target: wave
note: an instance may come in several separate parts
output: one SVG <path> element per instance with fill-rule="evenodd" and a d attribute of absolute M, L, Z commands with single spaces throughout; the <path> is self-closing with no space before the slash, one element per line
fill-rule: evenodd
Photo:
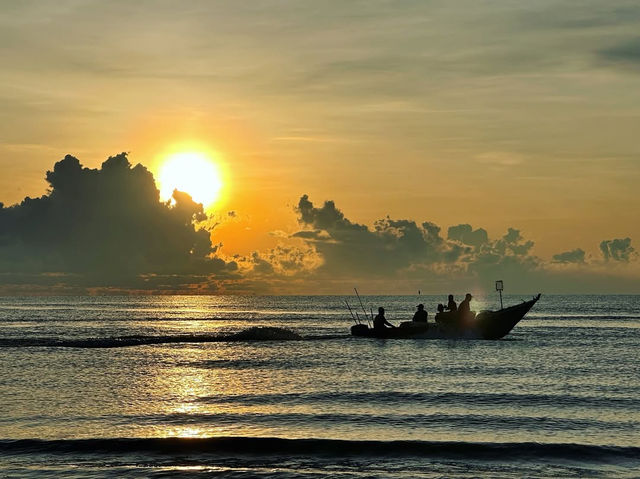
<path fill-rule="evenodd" d="M 613 397 L 542 394 L 485 393 L 449 392 L 414 392 L 392 391 L 354 392 L 337 392 L 322 391 L 305 393 L 263 394 L 241 395 L 221 395 L 200 397 L 195 401 L 213 404 L 225 404 L 244 403 L 264 405 L 291 404 L 306 404 L 318 402 L 327 402 L 331 403 L 342 402 L 355 405 L 376 403 L 386 404 L 393 403 L 414 405 L 424 403 L 431 405 L 442 405 L 461 404 L 479 406 L 543 407 L 547 406 L 555 409 L 580 407 L 599 408 L 640 408 L 640 399 L 633 397 Z M 221 365 L 230 366 L 231 360 Z"/>
<path fill-rule="evenodd" d="M 165 335 L 140 335 L 98 338 L 61 339 L 55 338 L 0 338 L 0 347 L 62 347 L 85 348 L 110 348 L 177 343 L 235 342 L 245 341 L 304 340 L 304 337 L 293 331 L 285 328 L 269 327 L 252 327 L 238 332 L 225 334 Z"/>
<path fill-rule="evenodd" d="M 396 413 L 383 415 L 370 412 L 344 413 L 329 412 L 325 413 L 283 412 L 270 413 L 254 412 L 232 413 L 225 412 L 215 413 L 187 413 L 177 412 L 168 414 L 127 417 L 132 422 L 138 424 L 157 424 L 181 426 L 197 426 L 214 425 L 218 427 L 246 424 L 263 426 L 271 428 L 294 427 L 301 430 L 354 428 L 379 426 L 399 430 L 418 427 L 491 431 L 575 431 L 582 433 L 586 431 L 615 431 L 626 434 L 634 431 L 638 423 L 621 418 L 602 420 L 590 418 L 571 418 L 540 416 L 488 414 L 423 413 L 419 414 Z"/>
<path fill-rule="evenodd" d="M 268 437 L 215 437 L 211 438 L 131 438 L 46 440 L 36 439 L 0 440 L 0 455 L 63 454 L 79 454 L 102 455 L 129 453 L 143 453 L 163 455 L 190 454 L 203 454 L 225 456 L 239 456 L 256 455 L 311 456 L 322 455 L 326 456 L 423 457 L 460 458 L 493 461 L 501 461 L 554 459 L 577 460 L 590 463 L 640 462 L 640 447 L 628 447 L 563 443 L 542 443 L 528 442 L 514 443 L 422 441 L 357 441 L 326 439 L 291 439 Z"/>
<path fill-rule="evenodd" d="M 583 321 L 587 320 L 596 321 L 636 321 L 640 319 L 640 315 L 634 314 L 603 314 L 597 313 L 587 314 L 583 313 L 573 314 L 561 314 L 545 312 L 537 312 L 535 313 L 531 313 L 527 315 L 527 319 L 539 321 L 571 321 L 578 320 Z"/>

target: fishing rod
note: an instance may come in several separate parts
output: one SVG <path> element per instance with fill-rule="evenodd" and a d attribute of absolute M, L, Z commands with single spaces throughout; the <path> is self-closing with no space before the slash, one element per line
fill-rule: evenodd
<path fill-rule="evenodd" d="M 350 306 L 346 299 L 344 301 L 350 313 L 352 318 L 356 324 L 360 324 L 356 319 Z"/>
<path fill-rule="evenodd" d="M 358 289 L 354 287 L 354 290 L 358 298 L 362 308 L 364 314 L 367 319 L 369 319 L 365 309 L 363 303 L 357 290 Z M 371 319 L 373 319 L 372 317 Z"/>

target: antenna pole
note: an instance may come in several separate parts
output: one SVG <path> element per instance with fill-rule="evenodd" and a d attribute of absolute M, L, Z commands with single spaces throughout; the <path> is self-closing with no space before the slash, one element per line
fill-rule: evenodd
<path fill-rule="evenodd" d="M 503 303 L 502 292 L 504 287 L 504 283 L 503 280 L 497 280 L 495 284 L 496 286 L 496 290 L 499 292 L 501 305 L 501 309 L 505 309 L 503 307 Z"/>

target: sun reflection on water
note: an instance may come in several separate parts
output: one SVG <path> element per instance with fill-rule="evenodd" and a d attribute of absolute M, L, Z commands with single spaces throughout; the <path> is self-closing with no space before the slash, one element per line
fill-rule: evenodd
<path fill-rule="evenodd" d="M 212 368 L 198 367 L 202 362 L 215 361 L 224 353 L 217 347 L 207 346 L 193 346 L 189 347 L 167 348 L 168 367 L 158 371 L 155 377 L 155 389 L 158 396 L 164 398 L 163 405 L 164 412 L 169 419 L 156 424 L 154 435 L 165 437 L 192 438 L 199 438 L 225 435 L 230 428 L 203 420 L 204 416 L 214 416 L 221 413 L 224 406 L 209 403 L 202 398 L 236 393 L 237 383 L 225 381 L 221 376 L 225 373 Z"/>
<path fill-rule="evenodd" d="M 167 437 L 192 438 L 202 438 L 210 436 L 210 431 L 201 428 L 190 426 L 178 426 L 167 429 L 166 434 Z"/>

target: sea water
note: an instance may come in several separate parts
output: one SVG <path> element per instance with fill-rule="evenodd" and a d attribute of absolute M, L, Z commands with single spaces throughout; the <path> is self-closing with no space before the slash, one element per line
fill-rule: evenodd
<path fill-rule="evenodd" d="M 503 340 L 386 340 L 349 337 L 349 326 L 354 323 L 343 301 L 348 300 L 361 321 L 379 306 L 384 306 L 391 323 L 409 319 L 420 301 L 431 312 L 444 296 L 364 296 L 362 307 L 355 297 L 319 296 L 23 297 L 0 297 L 0 477 L 347 477 L 640 477 L 640 296 L 543 296 L 528 315 Z M 473 298 L 472 309 L 497 309 L 499 298 Z M 505 296 L 505 306 L 530 298 L 521 296 Z M 288 329 L 292 332 L 254 330 L 255 326 Z"/>

